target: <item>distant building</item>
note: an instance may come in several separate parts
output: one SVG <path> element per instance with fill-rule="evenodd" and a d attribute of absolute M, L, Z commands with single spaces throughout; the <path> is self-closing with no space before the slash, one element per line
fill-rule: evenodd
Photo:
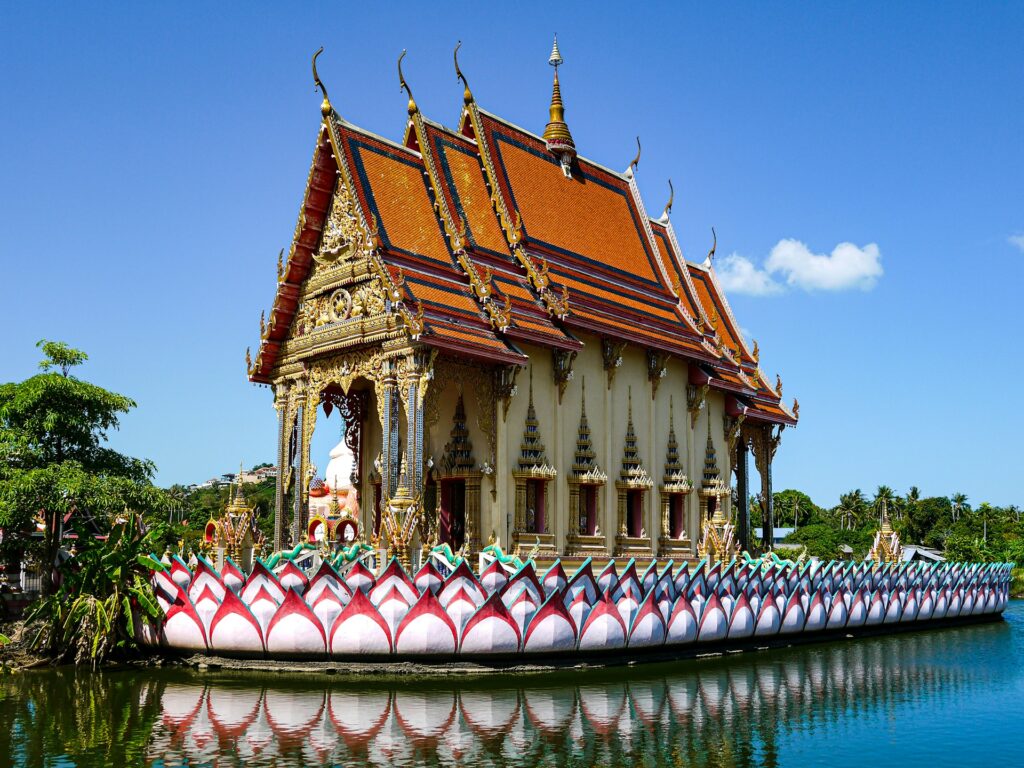
<path fill-rule="evenodd" d="M 773 538 L 772 536 L 773 545 L 781 545 L 786 538 L 798 529 L 790 527 L 775 527 L 773 531 Z M 754 533 L 755 541 L 763 541 L 763 529 L 759 527 L 754 529 Z"/>

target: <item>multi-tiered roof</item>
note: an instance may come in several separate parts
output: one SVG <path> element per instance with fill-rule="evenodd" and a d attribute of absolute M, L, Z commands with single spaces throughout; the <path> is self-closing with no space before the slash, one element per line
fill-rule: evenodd
<path fill-rule="evenodd" d="M 464 86 L 464 104 L 456 129 L 446 128 L 422 115 L 403 76 L 400 81 L 410 96 L 403 142 L 396 143 L 345 122 L 324 94 L 323 119 L 295 235 L 250 377 L 255 382 L 270 382 L 299 307 L 302 284 L 310 274 L 333 200 L 351 201 L 351 213 L 373 250 L 375 273 L 386 282 L 392 302 L 420 343 L 487 362 L 525 364 L 519 342 L 568 351 L 580 349 L 579 333 L 589 333 L 689 360 L 691 382 L 733 394 L 729 410 L 750 420 L 795 425 L 796 417 L 758 368 L 757 348 L 748 349 L 717 281 L 710 258 L 700 265 L 685 261 L 670 221 L 671 203 L 657 220 L 644 209 L 635 180 L 636 161 L 620 174 L 579 155 L 566 123 L 557 71 L 549 122 L 543 138 L 480 108 L 456 62 L 456 71 Z M 551 64 L 563 63 L 556 48 Z"/>

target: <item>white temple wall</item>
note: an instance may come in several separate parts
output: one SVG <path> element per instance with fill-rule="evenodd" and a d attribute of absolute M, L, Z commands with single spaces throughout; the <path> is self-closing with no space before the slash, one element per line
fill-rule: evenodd
<path fill-rule="evenodd" d="M 530 367 L 533 372 L 534 404 L 548 458 L 559 474 L 548 486 L 549 527 L 559 551 L 564 550 L 569 521 L 567 480 L 574 459 L 584 380 L 586 384 L 587 413 L 597 464 L 609 477 L 601 495 L 599 526 L 610 552 L 614 547 L 617 528 L 617 491 L 614 485 L 621 469 L 628 414 L 629 393 L 632 388 L 634 426 L 641 461 L 655 482 L 652 490 L 645 494 L 643 525 L 655 549 L 660 531 L 660 486 L 663 480 L 668 441 L 670 397 L 681 461 L 695 489 L 686 500 L 686 530 L 695 545 L 700 533 L 698 492 L 702 477 L 709 416 L 720 473 L 728 481 L 730 469 L 723 424 L 725 395 L 711 389 L 692 429 L 687 404 L 688 364 L 672 357 L 653 399 L 645 349 L 627 345 L 609 390 L 598 337 L 584 334 L 579 336 L 585 345 L 574 362 L 573 374 L 559 406 L 550 350 L 525 344 L 520 347 L 532 362 L 518 374 L 518 393 L 510 402 L 507 418 L 503 419 L 501 402 L 497 404 L 496 424 L 497 444 L 495 487 L 496 499 L 492 504 L 489 479 L 483 479 L 480 540 L 485 543 L 493 530 L 505 545 L 509 544 L 515 505 L 515 486 L 512 474 L 517 468 L 529 398 Z M 438 463 L 448 437 L 456 396 L 453 390 L 444 394 L 438 422 L 430 431 L 430 451 Z M 486 440 L 476 423 L 477 403 L 467 393 L 465 401 L 474 453 L 480 465 L 486 458 Z"/>

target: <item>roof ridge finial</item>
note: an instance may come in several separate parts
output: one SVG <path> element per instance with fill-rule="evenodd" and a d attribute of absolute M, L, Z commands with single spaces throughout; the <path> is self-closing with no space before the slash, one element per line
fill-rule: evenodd
<path fill-rule="evenodd" d="M 631 175 L 635 174 L 635 171 L 638 166 L 641 156 L 641 146 L 640 137 L 636 136 L 637 152 L 634 158 L 630 163 L 627 169 L 627 173 Z"/>
<path fill-rule="evenodd" d="M 410 88 L 404 77 L 402 70 L 402 61 L 408 52 L 404 48 L 398 59 L 398 72 L 400 83 L 400 90 L 405 90 L 409 97 L 408 107 L 407 108 L 410 116 L 419 111 Z"/>
<path fill-rule="evenodd" d="M 711 248 L 708 253 L 707 257 L 705 261 L 705 266 L 711 267 L 716 253 L 717 245 L 717 236 L 714 225 L 712 226 L 713 240 L 713 244 Z"/>
<path fill-rule="evenodd" d="M 316 64 L 318 56 L 325 50 L 322 45 L 314 54 L 312 58 L 312 71 L 315 85 L 315 89 L 319 88 L 323 96 L 323 100 L 321 104 L 321 111 L 323 116 L 326 117 L 334 110 L 330 103 L 327 90 L 323 83 L 319 77 Z"/>
<path fill-rule="evenodd" d="M 474 101 L 473 96 L 469 87 L 468 82 L 460 69 L 457 56 L 462 44 L 460 39 L 454 50 L 453 59 L 454 57 L 454 64 L 457 77 L 464 85 L 464 103 L 468 105 Z"/>
<path fill-rule="evenodd" d="M 670 178 L 668 180 L 668 184 L 670 188 L 670 196 L 668 201 L 664 208 L 661 220 L 666 223 L 668 222 L 672 209 L 674 200 L 674 187 Z"/>

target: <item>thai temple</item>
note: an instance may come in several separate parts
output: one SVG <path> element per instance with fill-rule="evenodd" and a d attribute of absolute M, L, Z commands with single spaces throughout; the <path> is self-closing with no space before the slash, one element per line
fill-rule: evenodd
<path fill-rule="evenodd" d="M 576 665 L 581 657 L 609 663 L 785 645 L 799 638 L 835 638 L 998 618 L 1009 601 L 1010 564 L 904 563 L 892 527 L 880 533 L 870 561 L 781 561 L 772 551 L 772 460 L 784 428 L 797 424 L 798 407 L 783 405 L 781 380 L 772 385 L 758 367 L 758 345 L 748 348 L 714 273 L 714 247 L 699 265 L 683 258 L 671 221 L 672 197 L 656 219 L 643 207 L 636 181 L 640 154 L 620 173 L 582 157 L 567 123 L 559 79 L 562 58 L 556 42 L 550 57 L 554 79 L 547 124 L 538 136 L 480 108 L 456 59 L 454 71 L 464 90 L 455 130 L 423 116 L 398 61 L 399 83 L 408 97 L 406 128 L 398 144 L 353 126 L 334 108 L 313 62 L 313 77 L 323 96 L 316 146 L 288 259 L 280 258 L 276 293 L 255 360 L 247 354 L 250 380 L 271 387 L 279 425 L 273 554 L 258 558 L 251 511 L 239 487 L 223 518 L 207 525 L 208 551 L 188 561 L 171 554 L 151 578 L 164 617 L 135 623 L 141 643 L 169 650 L 259 658 L 444 661 L 462 657 L 508 665 L 526 657 Z M 309 452 L 314 431 L 333 417 L 343 425 L 321 478 Z M 758 475 L 766 542 L 749 540 L 750 453 Z"/>
<path fill-rule="evenodd" d="M 399 64 L 399 83 L 409 100 L 398 143 L 347 123 L 313 68 L 324 101 L 312 161 L 288 257 L 279 259 L 277 288 L 255 359 L 248 354 L 249 380 L 272 387 L 278 420 L 278 478 L 274 548 L 280 549 L 329 536 L 346 510 L 346 535 L 404 559 L 441 545 L 472 557 L 489 543 L 541 560 L 622 557 L 695 557 L 713 520 L 714 551 L 761 548 L 749 536 L 750 457 L 752 453 L 772 535 L 772 459 L 783 429 L 796 424 L 799 406 L 783 404 L 781 380 L 771 383 L 758 365 L 758 345 L 747 345 L 714 272 L 715 248 L 700 262 L 685 259 L 671 221 L 672 200 L 651 216 L 636 186 L 640 153 L 620 172 L 588 159 L 569 128 L 559 77 L 563 60 L 556 41 L 548 61 L 555 71 L 546 124 L 537 134 L 516 126 L 479 106 L 456 59 L 453 75 L 462 85 L 462 110 L 453 107 L 454 129 L 422 114 Z M 344 425 L 345 471 L 318 480 L 310 452 L 312 435 L 336 410 Z"/>

